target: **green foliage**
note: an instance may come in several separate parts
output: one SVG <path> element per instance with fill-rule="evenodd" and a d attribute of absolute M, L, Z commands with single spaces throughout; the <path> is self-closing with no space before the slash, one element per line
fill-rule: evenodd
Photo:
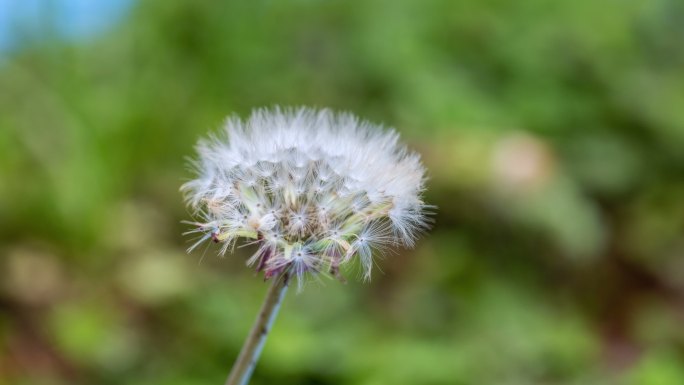
<path fill-rule="evenodd" d="M 0 384 L 209 384 L 223 381 L 255 315 L 266 286 L 243 266 L 246 249 L 221 260 L 211 247 L 186 256 L 183 219 L 190 219 L 177 188 L 189 175 L 185 162 L 197 138 L 218 127 L 225 115 L 272 104 L 330 106 L 395 126 L 423 156 L 431 175 L 427 200 L 438 206 L 435 228 L 414 250 L 384 257 L 371 285 L 359 284 L 351 271 L 346 285 L 330 280 L 309 283 L 302 294 L 289 294 L 255 375 L 254 384 L 680 384 L 684 379 L 684 332 L 680 325 L 684 277 L 684 5 L 677 1 L 418 1 L 140 1 L 121 25 L 94 40 L 78 44 L 52 42 L 15 52 L 0 62 L 0 299 Z"/>

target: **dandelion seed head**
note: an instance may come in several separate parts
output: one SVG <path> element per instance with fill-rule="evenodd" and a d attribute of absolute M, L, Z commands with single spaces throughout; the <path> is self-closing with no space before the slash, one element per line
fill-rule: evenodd
<path fill-rule="evenodd" d="M 196 231 L 204 234 L 200 241 L 210 239 L 224 244 L 221 250 L 225 252 L 239 240 L 258 244 L 258 250 L 247 262 L 269 277 L 287 270 L 297 277 L 310 273 L 337 272 L 339 265 L 357 260 L 363 268 L 364 278 L 370 278 L 374 254 L 398 244 L 413 246 L 416 238 L 428 225 L 427 211 L 430 207 L 421 200 L 425 182 L 425 171 L 419 156 L 402 145 L 396 132 L 361 120 L 351 114 L 306 108 L 292 109 L 256 109 L 246 121 L 233 116 L 227 120 L 222 134 L 200 141 L 197 147 L 198 158 L 192 161 L 197 177 L 182 186 L 187 202 L 199 219 Z"/>

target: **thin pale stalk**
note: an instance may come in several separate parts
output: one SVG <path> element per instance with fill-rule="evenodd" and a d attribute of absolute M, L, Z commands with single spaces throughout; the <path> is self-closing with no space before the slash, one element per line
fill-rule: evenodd
<path fill-rule="evenodd" d="M 284 274 L 274 278 L 266 296 L 263 304 L 253 326 L 227 379 L 224 385 L 244 385 L 248 384 L 267 338 L 278 312 L 288 286 L 288 275 Z"/>

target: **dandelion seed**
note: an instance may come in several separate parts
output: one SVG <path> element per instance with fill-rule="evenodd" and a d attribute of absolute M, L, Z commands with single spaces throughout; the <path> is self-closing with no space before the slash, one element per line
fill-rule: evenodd
<path fill-rule="evenodd" d="M 400 144 L 396 132 L 362 121 L 350 114 L 304 108 L 284 109 L 258 109 L 245 121 L 232 117 L 227 120 L 225 134 L 201 141 L 197 147 L 199 158 L 193 162 L 198 177 L 182 186 L 187 201 L 201 220 L 194 231 L 201 234 L 200 240 L 192 248 L 209 239 L 224 244 L 221 250 L 225 253 L 239 239 L 258 244 L 258 251 L 247 261 L 269 277 L 286 270 L 296 277 L 322 272 L 355 261 L 361 265 L 365 279 L 370 279 L 374 255 L 396 244 L 413 246 L 416 238 L 428 225 L 426 211 L 430 207 L 423 202 L 421 195 L 424 188 L 425 172 L 418 156 Z"/>

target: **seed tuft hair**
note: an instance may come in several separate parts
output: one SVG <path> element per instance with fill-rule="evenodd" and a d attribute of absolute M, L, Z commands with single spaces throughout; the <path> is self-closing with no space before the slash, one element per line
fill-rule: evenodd
<path fill-rule="evenodd" d="M 429 226 L 429 207 L 422 200 L 426 177 L 419 155 L 400 144 L 398 134 L 393 130 L 361 120 L 352 114 L 306 108 L 288 109 L 256 109 L 246 121 L 233 116 L 227 119 L 223 133 L 200 141 L 197 147 L 198 157 L 191 162 L 197 177 L 181 186 L 188 204 L 199 221 L 191 222 L 195 227 L 190 233 L 200 233 L 199 241 L 191 246 L 190 251 L 208 239 L 222 244 L 222 254 L 230 249 L 241 239 L 258 245 L 257 252 L 247 261 L 268 278 L 286 271 L 299 278 L 308 273 L 331 273 L 338 277 L 340 266 L 358 260 L 365 279 L 370 279 L 374 254 L 396 245 L 413 246 L 419 234 Z"/>

